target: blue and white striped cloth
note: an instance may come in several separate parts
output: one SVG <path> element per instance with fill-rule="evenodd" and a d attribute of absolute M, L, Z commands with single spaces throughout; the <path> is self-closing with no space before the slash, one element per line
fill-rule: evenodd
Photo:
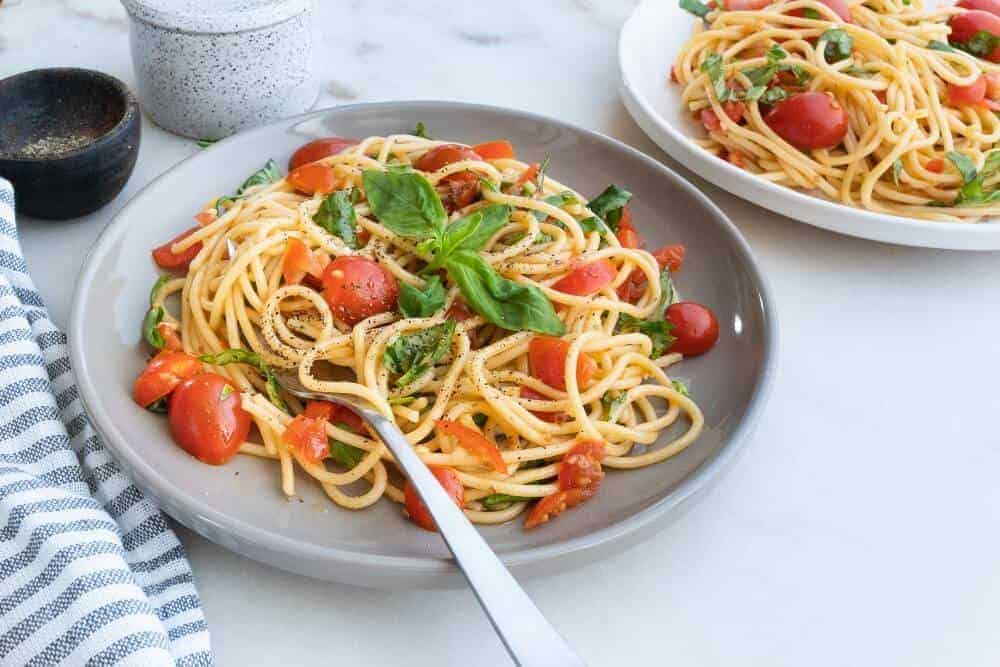
<path fill-rule="evenodd" d="M 0 178 L 0 665 L 211 665 L 208 629 L 184 550 L 157 507 L 125 477 L 88 422 L 81 405 L 67 353 L 65 336 L 49 319 L 43 302 L 29 276 L 16 233 L 13 190 L 8 182 Z"/>

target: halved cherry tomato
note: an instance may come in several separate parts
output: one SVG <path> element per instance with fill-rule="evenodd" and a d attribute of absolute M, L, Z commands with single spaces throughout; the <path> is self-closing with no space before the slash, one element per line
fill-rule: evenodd
<path fill-rule="evenodd" d="M 522 186 L 529 182 L 533 182 L 537 177 L 540 167 L 540 163 L 534 162 L 529 164 L 528 168 L 524 170 L 515 183 L 518 186 Z"/>
<path fill-rule="evenodd" d="M 934 158 L 925 163 L 924 167 L 929 171 L 936 173 L 942 173 L 944 168 L 944 161 L 939 158 Z"/>
<path fill-rule="evenodd" d="M 406 513 L 413 522 L 428 531 L 437 531 L 436 525 L 412 484 L 408 480 L 404 486 L 405 505 Z M 443 467 L 429 467 L 429 469 L 455 503 L 460 509 L 464 507 L 464 488 L 454 469 Z"/>
<path fill-rule="evenodd" d="M 949 37 L 950 43 L 954 45 L 963 45 L 976 36 L 979 32 L 985 32 L 1000 38 L 1000 16 L 982 10 L 968 10 L 952 16 L 950 21 L 951 33 Z M 985 58 L 992 62 L 1000 62 L 1000 44 L 990 53 Z"/>
<path fill-rule="evenodd" d="M 163 349 L 169 351 L 179 351 L 183 350 L 182 342 L 178 334 L 177 327 L 170 325 L 165 322 L 161 322 L 157 327 L 158 331 L 164 339 L 164 345 Z"/>
<path fill-rule="evenodd" d="M 605 287 L 613 281 L 617 275 L 617 270 L 614 264 L 609 260 L 605 258 L 591 262 L 577 265 L 565 276 L 552 285 L 553 289 L 569 294 L 581 296 L 594 294 Z"/>
<path fill-rule="evenodd" d="M 151 359 L 134 384 L 134 399 L 141 407 L 146 407 L 171 393 L 181 382 L 198 374 L 203 370 L 203 364 L 196 358 L 183 352 L 171 350 L 163 350 Z"/>
<path fill-rule="evenodd" d="M 294 448 L 306 460 L 313 463 L 319 463 L 329 455 L 329 446 L 326 431 L 326 419 L 320 417 L 316 418 L 301 414 L 288 423 L 282 435 L 282 440 Z"/>
<path fill-rule="evenodd" d="M 347 148 L 355 145 L 359 142 L 354 139 L 335 137 L 328 137 L 306 143 L 293 153 L 289 161 L 289 171 L 293 171 L 304 164 L 308 164 L 329 156 L 339 154 Z"/>
<path fill-rule="evenodd" d="M 948 98 L 951 104 L 955 106 L 972 105 L 982 105 L 985 99 L 987 88 L 987 81 L 984 76 L 980 76 L 973 84 L 966 86 L 960 86 L 948 83 Z"/>
<path fill-rule="evenodd" d="M 581 489 L 571 489 L 567 491 L 561 490 L 544 497 L 537 503 L 528 516 L 525 523 L 525 529 L 531 529 L 560 514 L 567 509 L 574 507 L 586 500 L 589 496 Z"/>
<path fill-rule="evenodd" d="M 482 143 L 472 146 L 472 150 L 485 160 L 508 159 L 512 159 L 516 157 L 514 149 L 510 142 L 506 140 L 498 140 L 489 142 Z"/>
<path fill-rule="evenodd" d="M 338 181 L 332 167 L 322 164 L 310 163 L 297 168 L 287 176 L 288 182 L 298 191 L 306 195 L 321 194 L 328 194 L 338 188 Z"/>
<path fill-rule="evenodd" d="M 776 134 L 794 147 L 803 150 L 832 148 L 840 144 L 846 135 L 848 127 L 848 118 L 845 110 L 830 94 L 819 92 L 804 92 L 795 94 L 777 103 L 765 117 L 765 121 Z"/>
<path fill-rule="evenodd" d="M 220 465 L 232 458 L 249 433 L 251 421 L 250 415 L 242 408 L 240 391 L 225 378 L 213 373 L 200 373 L 180 384 L 174 391 L 169 402 L 168 421 L 174 440 L 186 451 L 205 463 Z"/>
<path fill-rule="evenodd" d="M 672 273 L 680 271 L 686 252 L 685 246 L 681 244 L 663 246 L 653 251 L 653 256 L 657 261 L 661 270 L 668 269 Z"/>
<path fill-rule="evenodd" d="M 464 449 L 481 460 L 497 472 L 507 474 L 507 467 L 497 446 L 475 430 L 453 421 L 444 419 L 438 419 L 435 429 L 439 436 L 450 437 L 455 445 Z"/>
<path fill-rule="evenodd" d="M 217 212 L 213 209 L 202 211 L 193 217 L 198 222 L 199 226 L 205 226 L 216 220 L 218 216 Z"/>
<path fill-rule="evenodd" d="M 852 19 L 850 10 L 846 0 L 819 0 L 820 3 L 825 5 L 831 9 L 845 22 L 850 23 Z M 805 9 L 796 9 L 788 13 L 792 16 L 804 17 Z"/>
<path fill-rule="evenodd" d="M 192 227 L 166 243 L 156 248 L 151 252 L 154 260 L 159 267 L 166 269 L 175 269 L 186 270 L 189 266 L 191 262 L 203 248 L 203 244 L 200 240 L 177 255 L 171 251 L 172 246 L 197 231 L 199 227 Z"/>
<path fill-rule="evenodd" d="M 414 162 L 414 167 L 420 171 L 431 172 L 436 171 L 452 163 L 471 160 L 479 161 L 483 158 L 472 148 L 456 144 L 444 144 L 430 150 Z"/>
<path fill-rule="evenodd" d="M 555 412 L 531 411 L 532 414 L 543 421 L 560 424 L 570 420 L 571 418 L 569 414 L 563 411 Z M 550 398 L 526 386 L 522 386 L 520 390 L 520 397 L 533 400 L 551 400 Z"/>
<path fill-rule="evenodd" d="M 594 495 L 605 477 L 600 463 L 604 456 L 605 448 L 604 442 L 597 440 L 584 440 L 576 443 L 565 455 L 559 467 L 558 479 L 559 489 L 565 491 L 572 489 L 581 489 L 588 495 Z"/>
<path fill-rule="evenodd" d="M 365 256 L 355 255 L 338 257 L 328 264 L 322 275 L 324 290 L 323 295 L 336 317 L 349 325 L 353 325 L 371 316 L 395 309 L 398 295 L 398 284 L 394 276 L 380 264 Z"/>
<path fill-rule="evenodd" d="M 977 10 L 986 12 L 1000 17 L 1000 0 L 958 0 L 955 6 L 970 10 Z"/>
<path fill-rule="evenodd" d="M 439 182 L 438 191 L 445 209 L 450 213 L 469 205 L 476 199 L 480 191 L 480 183 L 479 178 L 474 172 L 464 171 L 447 176 Z"/>
<path fill-rule="evenodd" d="M 307 274 L 319 279 L 323 274 L 323 267 L 318 259 L 314 254 L 301 240 L 293 238 L 287 241 L 282 264 L 283 276 L 286 284 L 299 284 Z"/>
<path fill-rule="evenodd" d="M 533 376 L 555 389 L 566 390 L 564 373 L 566 364 L 566 359 L 571 343 L 559 338 L 535 335 L 529 343 L 529 360 Z M 585 352 L 581 352 L 578 357 L 576 375 L 578 386 L 583 387 L 593 376 L 597 369 L 597 364 L 590 355 Z"/>
<path fill-rule="evenodd" d="M 665 319 L 675 325 L 670 333 L 677 339 L 669 348 L 669 352 L 678 352 L 687 356 L 695 356 L 705 353 L 713 347 L 719 336 L 719 326 L 716 317 L 712 311 L 704 305 L 693 302 L 679 302 L 670 305 L 666 310 Z"/>

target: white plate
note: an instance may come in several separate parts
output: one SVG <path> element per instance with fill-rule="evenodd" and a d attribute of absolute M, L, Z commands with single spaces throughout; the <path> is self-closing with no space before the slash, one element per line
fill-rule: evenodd
<path fill-rule="evenodd" d="M 969 250 L 1000 250 L 1000 222 L 967 223 L 924 221 L 856 209 L 766 181 L 713 156 L 693 142 L 703 131 L 683 109 L 680 100 L 681 88 L 668 82 L 670 68 L 685 42 L 692 36 L 696 17 L 678 7 L 677 0 L 646 0 L 635 9 L 623 27 L 619 38 L 620 92 L 624 104 L 637 123 L 652 140 L 683 165 L 723 189 L 758 205 L 800 221 L 843 234 L 903 245 Z"/>

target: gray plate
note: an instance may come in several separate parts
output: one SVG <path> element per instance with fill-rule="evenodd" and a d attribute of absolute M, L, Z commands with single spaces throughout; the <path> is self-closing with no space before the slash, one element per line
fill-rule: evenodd
<path fill-rule="evenodd" d="M 131 399 L 131 386 L 147 358 L 138 334 L 149 291 L 157 275 L 149 250 L 192 224 L 191 217 L 209 198 L 230 191 L 271 156 L 282 165 L 296 148 L 312 138 L 331 135 L 360 137 L 410 131 L 421 120 L 437 136 L 470 143 L 505 137 L 513 142 L 521 159 L 539 161 L 550 155 L 553 177 L 589 196 L 615 181 L 632 191 L 635 220 L 653 248 L 666 243 L 685 243 L 689 255 L 675 282 L 684 297 L 711 305 L 721 324 L 720 342 L 709 355 L 680 363 L 673 374 L 687 380 L 706 417 L 706 432 L 688 450 L 664 463 L 633 471 L 610 471 L 598 497 L 538 529 L 526 533 L 520 522 L 481 529 L 515 575 L 528 576 L 564 570 L 622 550 L 648 535 L 702 490 L 736 457 L 761 411 L 774 370 L 777 346 L 775 317 L 767 285 L 742 236 L 720 210 L 692 186 L 654 160 L 612 139 L 543 116 L 491 107 L 439 102 L 395 102 L 346 106 L 293 118 L 234 136 L 190 158 L 153 182 L 126 205 L 97 241 L 80 276 L 70 323 L 70 348 L 82 399 L 97 430 L 135 482 L 181 523 L 237 553 L 301 574 L 359 585 L 437 587 L 458 585 L 463 581 L 439 538 L 405 521 L 399 506 L 386 499 L 363 511 L 347 511 L 331 504 L 316 485 L 303 478 L 297 486 L 302 500 L 287 501 L 279 491 L 277 465 L 250 457 L 239 457 L 224 467 L 204 466 L 171 442 L 165 419 L 138 408 Z"/>

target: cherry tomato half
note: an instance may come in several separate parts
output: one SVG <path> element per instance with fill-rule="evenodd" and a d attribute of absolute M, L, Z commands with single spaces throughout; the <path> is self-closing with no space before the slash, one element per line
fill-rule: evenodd
<path fill-rule="evenodd" d="M 472 147 L 473 151 L 485 160 L 508 159 L 512 159 L 516 157 L 514 149 L 510 142 L 506 140 L 497 140 L 493 141 L 477 144 Z"/>
<path fill-rule="evenodd" d="M 605 287 L 613 281 L 617 275 L 617 270 L 614 264 L 609 260 L 605 258 L 592 262 L 576 265 L 571 272 L 553 284 L 552 288 L 558 291 L 574 295 L 582 296 L 594 294 Z"/>
<path fill-rule="evenodd" d="M 323 273 L 323 267 L 318 258 L 301 240 L 293 238 L 287 241 L 282 264 L 283 276 L 286 284 L 299 284 L 307 274 L 319 279 Z"/>
<path fill-rule="evenodd" d="M 987 81 L 984 76 L 980 76 L 973 84 L 966 86 L 960 86 L 948 83 L 948 99 L 951 104 L 955 106 L 963 106 L 982 105 L 985 99 L 987 87 Z"/>
<path fill-rule="evenodd" d="M 1000 16 L 1000 0 L 958 0 L 955 6 L 970 10 L 984 11 L 993 15 Z"/>
<path fill-rule="evenodd" d="M 669 348 L 669 352 L 678 352 L 687 356 L 695 356 L 705 353 L 713 347 L 719 336 L 719 326 L 715 315 L 710 309 L 701 304 L 693 302 L 679 302 L 670 305 L 666 310 L 665 318 L 674 325 L 670 333 L 677 339 Z"/>
<path fill-rule="evenodd" d="M 223 464 L 233 457 L 248 435 L 251 423 L 250 415 L 241 407 L 241 395 L 237 388 L 222 376 L 212 373 L 200 373 L 180 384 L 174 391 L 169 402 L 168 421 L 173 438 L 183 449 L 203 462 L 215 465 Z"/>
<path fill-rule="evenodd" d="M 579 441 L 567 452 L 559 467 L 558 480 L 559 490 L 566 491 L 573 489 L 580 489 L 589 495 L 595 494 L 605 476 L 600 463 L 604 456 L 604 442 L 596 440 Z"/>
<path fill-rule="evenodd" d="M 555 389 L 566 391 L 564 371 L 568 352 L 571 343 L 559 338 L 535 335 L 529 343 L 529 360 L 533 376 Z M 589 354 L 582 351 L 578 357 L 576 375 L 578 386 L 583 387 L 593 376 L 597 368 L 597 364 Z"/>
<path fill-rule="evenodd" d="M 408 480 L 404 486 L 405 506 L 406 512 L 411 520 L 418 525 L 428 531 L 437 531 L 436 525 L 412 484 Z M 454 469 L 443 467 L 430 467 L 429 469 L 455 503 L 460 509 L 464 507 L 464 488 Z"/>
<path fill-rule="evenodd" d="M 507 467 L 499 450 L 496 445 L 478 432 L 454 421 L 443 419 L 438 419 L 435 429 L 439 437 L 450 438 L 455 446 L 461 447 L 484 462 L 487 466 L 491 467 L 497 472 L 507 474 Z"/>
<path fill-rule="evenodd" d="M 567 509 L 574 507 L 584 501 L 589 497 L 584 490 L 575 488 L 567 491 L 560 490 L 541 499 L 534 507 L 525 521 L 524 529 L 531 529 L 560 514 Z"/>
<path fill-rule="evenodd" d="M 832 95 L 820 92 L 806 92 L 795 94 L 777 103 L 765 117 L 765 121 L 777 135 L 796 148 L 804 150 L 832 148 L 842 143 L 848 128 L 848 120 L 846 112 Z"/>
<path fill-rule="evenodd" d="M 948 40 L 953 44 L 961 45 L 972 39 L 980 32 L 986 32 L 996 37 L 1000 37 L 1000 16 L 982 10 L 968 10 L 955 15 L 950 20 L 951 33 Z M 992 62 L 1000 62 L 1000 44 L 990 53 L 985 58 Z"/>
<path fill-rule="evenodd" d="M 196 358 L 183 352 L 171 350 L 163 350 L 151 359 L 134 384 L 134 401 L 141 406 L 146 407 L 171 393 L 181 382 L 196 375 L 202 371 L 203 367 L 202 363 Z"/>
<path fill-rule="evenodd" d="M 414 162 L 414 168 L 426 172 L 436 171 L 452 163 L 472 160 L 479 161 L 483 159 L 476 151 L 471 148 L 457 144 L 444 144 L 430 150 Z"/>
<path fill-rule="evenodd" d="M 191 262 L 203 248 L 203 243 L 199 241 L 178 254 L 173 253 L 172 246 L 197 231 L 200 227 L 192 227 L 166 243 L 152 250 L 152 257 L 159 267 L 170 270 L 187 270 Z"/>
<path fill-rule="evenodd" d="M 362 256 L 343 256 L 335 259 L 328 264 L 322 275 L 322 281 L 324 288 L 323 296 L 336 317 L 349 325 L 353 325 L 371 316 L 395 309 L 398 295 L 398 284 L 394 276 L 385 268 L 370 258 Z"/>
<path fill-rule="evenodd" d="M 289 171 L 293 171 L 302 165 L 314 162 L 329 156 L 339 154 L 349 147 L 356 145 L 358 141 L 354 139 L 335 137 L 328 137 L 306 143 L 293 153 L 289 161 Z"/>

